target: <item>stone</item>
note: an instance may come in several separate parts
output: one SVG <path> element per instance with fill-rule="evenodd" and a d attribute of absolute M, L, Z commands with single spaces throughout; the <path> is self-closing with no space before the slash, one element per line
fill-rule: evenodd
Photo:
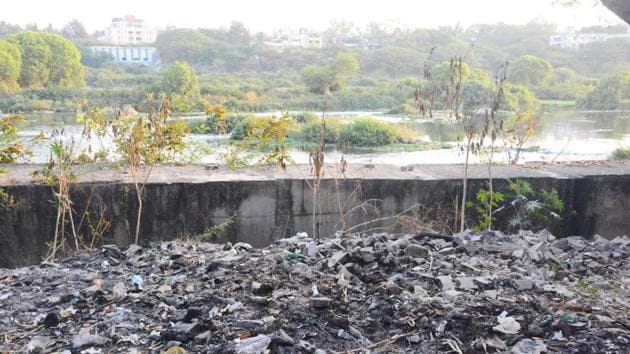
<path fill-rule="evenodd" d="M 516 288 L 516 289 L 520 291 L 526 290 L 530 290 L 534 287 L 534 283 L 535 284 L 533 280 L 528 278 L 521 278 L 523 279 L 519 279 L 515 280 Z"/>
<path fill-rule="evenodd" d="M 499 324 L 493 327 L 493 330 L 505 334 L 516 334 L 520 331 L 521 327 L 519 323 L 515 319 L 515 318 L 510 316 L 506 316 L 503 314 L 496 317 Z"/>
<path fill-rule="evenodd" d="M 338 264 L 343 264 L 347 262 L 350 258 L 349 254 L 347 252 L 343 251 L 337 251 L 330 257 L 329 258 L 327 263 L 328 267 L 328 268 L 332 269 Z"/>
<path fill-rule="evenodd" d="M 127 295 L 127 291 L 125 286 L 123 282 L 117 282 L 112 289 L 112 295 L 115 300 L 120 300 L 126 297 Z"/>
<path fill-rule="evenodd" d="M 311 306 L 317 309 L 322 309 L 327 308 L 331 305 L 332 301 L 333 300 L 327 297 L 311 297 L 310 300 Z"/>
<path fill-rule="evenodd" d="M 474 290 L 478 289 L 478 287 L 474 282 L 474 277 L 457 277 L 455 280 L 458 285 L 458 288 L 464 290 Z"/>
<path fill-rule="evenodd" d="M 519 259 L 523 258 L 524 254 L 524 250 L 522 249 L 516 249 L 518 250 L 514 250 L 511 255 L 513 259 L 514 258 Z"/>
<path fill-rule="evenodd" d="M 421 258 L 426 257 L 429 255 L 430 251 L 427 247 L 421 246 L 413 243 L 411 244 L 405 248 L 405 254 L 408 256 L 415 258 Z"/>
<path fill-rule="evenodd" d="M 56 312 L 49 312 L 45 317 L 42 324 L 47 328 L 54 327 L 55 327 L 60 323 L 61 319 L 58 313 Z"/>
<path fill-rule="evenodd" d="M 439 281 L 438 282 L 440 287 L 443 291 L 450 290 L 454 290 L 455 288 L 455 284 L 451 276 L 439 276 L 435 278 Z"/>
<path fill-rule="evenodd" d="M 95 335 L 87 333 L 80 333 L 72 337 L 72 347 L 75 349 L 92 346 L 104 346 L 106 345 L 111 341 L 107 338 L 99 335 Z"/>
<path fill-rule="evenodd" d="M 26 347 L 26 353 L 32 353 L 47 352 L 47 348 L 53 343 L 50 337 L 46 336 L 33 336 L 28 343 Z"/>
<path fill-rule="evenodd" d="M 265 353 L 268 347 L 271 343 L 271 337 L 263 334 L 260 334 L 256 336 L 240 340 L 236 339 L 235 349 L 237 353 L 250 354 L 256 354 Z"/>
<path fill-rule="evenodd" d="M 538 354 L 547 353 L 547 348 L 542 340 L 523 339 L 514 345 L 511 351 L 512 354 Z"/>

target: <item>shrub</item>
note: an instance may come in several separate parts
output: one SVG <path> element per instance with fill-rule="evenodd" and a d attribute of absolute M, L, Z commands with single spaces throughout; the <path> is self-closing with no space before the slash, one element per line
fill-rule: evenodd
<path fill-rule="evenodd" d="M 317 119 L 317 115 L 315 113 L 306 111 L 302 112 L 291 114 L 291 116 L 297 123 L 302 124 L 306 123 L 315 119 Z"/>
<path fill-rule="evenodd" d="M 320 119 L 312 119 L 301 126 L 298 132 L 298 138 L 305 142 L 314 143 L 318 142 L 319 138 L 321 123 Z M 325 144 L 338 144 L 343 123 L 338 119 L 326 119 L 326 133 L 324 138 Z"/>
<path fill-rule="evenodd" d="M 385 122 L 372 119 L 356 119 L 351 123 L 343 126 L 340 135 L 340 142 L 345 145 L 350 146 L 381 146 L 391 144 L 399 141 L 397 136 L 395 127 Z"/>
<path fill-rule="evenodd" d="M 616 149 L 612 152 L 612 153 L 610 157 L 611 160 L 630 160 L 630 147 L 621 147 Z"/>

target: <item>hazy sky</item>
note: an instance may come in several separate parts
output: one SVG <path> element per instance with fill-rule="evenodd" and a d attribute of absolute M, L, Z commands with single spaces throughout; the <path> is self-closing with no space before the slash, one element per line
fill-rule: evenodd
<path fill-rule="evenodd" d="M 267 31 L 274 28 L 295 27 L 325 28 L 332 19 L 347 19 L 360 26 L 373 22 L 399 22 L 411 27 L 431 27 L 460 24 L 466 26 L 477 23 L 492 23 L 501 22 L 522 24 L 534 19 L 543 19 L 558 24 L 562 27 L 622 23 L 616 16 L 601 6 L 592 6 L 594 0 L 585 0 L 589 4 L 574 8 L 564 8 L 551 5 L 554 0 L 307 0 L 225 0 L 219 1 L 201 0 L 53 0 L 3 0 L 0 9 L 0 20 L 19 24 L 36 23 L 41 26 L 52 25 L 58 28 L 73 18 L 81 20 L 91 32 L 106 27 L 113 17 L 133 14 L 156 25 L 174 25 L 178 27 L 215 27 L 228 26 L 231 21 L 241 21 L 255 31 Z"/>

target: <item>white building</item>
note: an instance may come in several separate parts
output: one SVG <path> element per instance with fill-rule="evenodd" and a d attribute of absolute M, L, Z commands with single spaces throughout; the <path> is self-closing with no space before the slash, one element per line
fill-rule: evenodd
<path fill-rule="evenodd" d="M 549 45 L 552 46 L 569 49 L 577 49 L 584 45 L 592 43 L 605 42 L 612 39 L 625 39 L 630 41 L 630 31 L 623 33 L 602 33 L 596 32 L 586 33 L 571 31 L 551 36 L 549 40 Z"/>
<path fill-rule="evenodd" d="M 321 34 L 303 28 L 298 30 L 290 29 L 283 29 L 275 30 L 272 35 L 270 40 L 266 41 L 265 44 L 276 47 L 284 48 L 291 47 L 314 48 L 322 48 L 323 44 L 323 40 Z"/>
<path fill-rule="evenodd" d="M 122 64 L 140 64 L 148 66 L 155 66 L 157 63 L 159 58 L 155 47 L 129 46 L 90 46 L 89 48 L 93 53 L 102 52 L 107 53 L 113 58 L 115 62 Z"/>
<path fill-rule="evenodd" d="M 133 15 L 128 15 L 121 18 L 113 18 L 110 26 L 104 30 L 104 35 L 98 38 L 98 40 L 111 45 L 133 45 L 154 43 L 157 36 L 157 28 L 150 26 L 143 20 L 135 18 Z"/>

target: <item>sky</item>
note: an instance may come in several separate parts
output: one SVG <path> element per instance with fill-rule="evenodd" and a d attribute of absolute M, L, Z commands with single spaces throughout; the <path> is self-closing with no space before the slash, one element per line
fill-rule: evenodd
<path fill-rule="evenodd" d="M 3 0 L 0 9 L 0 21 L 22 24 L 37 23 L 41 28 L 51 24 L 58 29 L 73 18 L 81 20 L 90 32 L 107 27 L 112 18 L 132 14 L 156 26 L 197 27 L 213 28 L 226 27 L 233 21 L 240 21 L 253 31 L 268 32 L 276 28 L 300 28 L 324 29 L 333 19 L 342 19 L 351 21 L 360 27 L 375 22 L 390 24 L 402 24 L 411 28 L 434 28 L 440 26 L 454 26 L 458 24 L 465 27 L 478 23 L 497 23 L 524 24 L 532 20 L 540 20 L 555 23 L 561 28 L 624 23 L 595 0 L 583 0 L 586 4 L 571 8 L 553 5 L 554 0 L 307 0 L 224 0 L 220 1 L 204 0 L 23 0 Z"/>

